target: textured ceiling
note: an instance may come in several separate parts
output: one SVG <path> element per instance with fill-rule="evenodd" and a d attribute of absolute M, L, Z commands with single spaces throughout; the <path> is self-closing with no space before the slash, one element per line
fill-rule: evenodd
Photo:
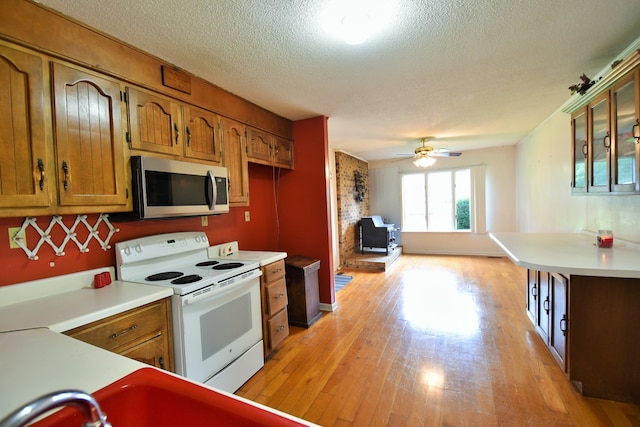
<path fill-rule="evenodd" d="M 620 52 L 640 36 L 640 0 L 401 0 L 393 1 L 388 25 L 360 46 L 349 45 L 324 31 L 318 20 L 329 2 L 325 0 L 43 0 L 39 2 L 167 61 L 282 116 L 294 120 L 323 115 L 329 117 L 329 145 L 367 160 L 390 158 L 399 153 L 410 153 L 419 145 L 418 138 L 426 136 L 439 137 L 430 145 L 460 150 L 515 144 L 569 99 L 569 85 L 579 82 L 579 74 L 586 73 L 590 78 L 610 64 Z"/>

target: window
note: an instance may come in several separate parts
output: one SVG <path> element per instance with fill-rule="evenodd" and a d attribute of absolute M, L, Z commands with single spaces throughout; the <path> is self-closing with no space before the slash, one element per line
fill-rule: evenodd
<path fill-rule="evenodd" d="M 472 230 L 472 179 L 471 168 L 451 170 L 437 170 L 424 173 L 406 174 L 402 176 L 402 188 L 403 220 L 402 227 L 404 231 L 433 231 L 437 232 L 468 231 Z"/>

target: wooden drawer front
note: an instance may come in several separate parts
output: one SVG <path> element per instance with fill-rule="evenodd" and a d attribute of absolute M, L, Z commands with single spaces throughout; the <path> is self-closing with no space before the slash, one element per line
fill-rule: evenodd
<path fill-rule="evenodd" d="M 265 283 L 269 283 L 285 276 L 285 264 L 284 260 L 279 260 L 264 267 L 263 275 Z"/>
<path fill-rule="evenodd" d="M 281 278 L 275 282 L 266 286 L 267 311 L 267 315 L 272 315 L 287 306 L 288 302 L 286 284 L 285 278 Z"/>
<path fill-rule="evenodd" d="M 271 349 L 275 347 L 280 343 L 289 335 L 288 315 L 286 309 L 283 310 L 268 320 L 268 324 L 270 345 Z"/>
<path fill-rule="evenodd" d="M 129 344 L 135 341 L 140 341 L 147 340 L 161 334 L 165 322 L 164 317 L 164 304 L 160 302 L 151 304 L 135 309 L 65 332 L 68 335 L 72 337 L 107 350 L 114 351 L 119 347 Z"/>

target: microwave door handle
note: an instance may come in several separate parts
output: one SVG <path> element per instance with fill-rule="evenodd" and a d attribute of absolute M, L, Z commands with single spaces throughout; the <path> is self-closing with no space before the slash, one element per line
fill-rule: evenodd
<path fill-rule="evenodd" d="M 217 187 L 215 181 L 215 177 L 212 172 L 213 171 L 208 171 L 207 174 L 206 196 L 208 201 L 209 209 L 213 211 L 215 208 L 217 197 Z"/>

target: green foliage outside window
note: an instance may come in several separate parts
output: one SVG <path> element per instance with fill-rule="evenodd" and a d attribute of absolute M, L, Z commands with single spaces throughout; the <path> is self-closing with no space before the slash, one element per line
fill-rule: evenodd
<path fill-rule="evenodd" d="M 456 204 L 456 230 L 470 230 L 470 217 L 469 198 L 458 200 Z"/>

